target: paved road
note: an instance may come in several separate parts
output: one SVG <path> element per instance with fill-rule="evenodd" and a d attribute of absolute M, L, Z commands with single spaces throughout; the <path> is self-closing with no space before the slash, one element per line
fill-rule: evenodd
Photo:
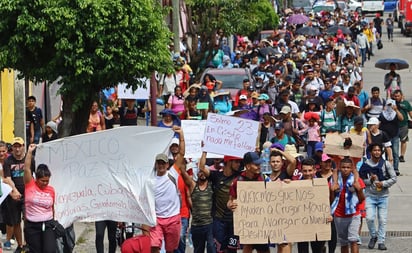
<path fill-rule="evenodd" d="M 388 248 L 387 252 L 406 253 L 412 253 L 412 156 L 412 147 L 408 149 L 406 157 L 406 163 L 400 163 L 400 170 L 402 174 L 398 179 L 398 183 L 391 188 L 390 202 L 389 207 L 389 215 L 387 227 L 388 235 L 386 243 Z M 384 48 L 381 50 L 374 49 L 375 56 L 371 60 L 366 62 L 363 71 L 365 79 L 364 88 L 368 92 L 372 86 L 379 86 L 383 91 L 383 78 L 386 71 L 374 68 L 375 62 L 382 58 L 402 58 L 408 60 L 412 65 L 412 47 L 411 38 L 406 38 L 401 35 L 399 29 L 395 29 L 395 35 L 394 42 L 388 42 L 385 33 L 383 38 Z M 95 252 L 94 245 L 94 224 L 76 223 L 75 228 L 77 236 L 77 244 L 74 252 L 82 253 Z M 409 69 L 400 71 L 403 82 L 403 89 L 407 99 L 412 102 L 412 84 L 410 83 L 412 79 L 412 74 Z M 381 252 L 378 250 L 371 250 L 367 249 L 367 244 L 369 239 L 365 222 L 362 231 L 362 236 L 363 244 L 360 249 L 361 253 L 367 253 Z M 192 253 L 193 249 L 188 247 L 186 252 Z M 293 252 L 297 252 L 296 245 Z M 412 140 L 412 134 L 410 133 L 411 138 Z"/>

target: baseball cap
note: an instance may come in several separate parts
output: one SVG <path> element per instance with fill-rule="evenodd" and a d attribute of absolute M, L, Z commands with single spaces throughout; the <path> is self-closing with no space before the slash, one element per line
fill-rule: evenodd
<path fill-rule="evenodd" d="M 321 142 L 317 142 L 315 145 L 315 152 L 320 151 L 324 152 L 323 151 L 323 145 L 325 145 Z"/>
<path fill-rule="evenodd" d="M 269 147 L 272 148 L 276 148 L 282 151 L 286 150 L 285 149 L 284 145 L 283 145 L 280 143 L 274 143 Z"/>
<path fill-rule="evenodd" d="M 12 142 L 12 145 L 17 144 L 15 143 L 22 145 L 24 145 L 24 139 L 20 137 L 15 137 Z"/>
<path fill-rule="evenodd" d="M 252 98 L 259 98 L 259 93 L 255 92 L 254 91 L 251 95 Z"/>
<path fill-rule="evenodd" d="M 376 125 L 380 123 L 378 119 L 376 117 L 372 117 L 368 120 L 367 125 Z"/>
<path fill-rule="evenodd" d="M 239 98 L 239 100 L 247 100 L 247 96 L 245 95 L 240 95 Z"/>
<path fill-rule="evenodd" d="M 327 154 L 322 154 L 321 160 L 324 162 L 328 160 L 332 160 L 331 159 Z"/>
<path fill-rule="evenodd" d="M 340 86 L 336 86 L 332 89 L 334 90 L 332 91 L 337 93 L 338 92 L 342 92 L 342 90 Z"/>
<path fill-rule="evenodd" d="M 245 164 L 250 164 L 252 163 L 258 165 L 262 164 L 264 161 L 264 160 L 260 158 L 258 154 L 254 152 L 247 152 L 246 154 L 245 152 L 243 159 Z"/>
<path fill-rule="evenodd" d="M 260 94 L 259 98 L 257 99 L 262 100 L 269 100 L 269 96 L 266 94 Z"/>
<path fill-rule="evenodd" d="M 276 70 L 275 73 L 275 75 L 280 75 L 281 73 L 281 71 L 280 70 Z"/>
<path fill-rule="evenodd" d="M 355 125 L 359 124 L 363 124 L 363 117 L 361 116 L 356 116 L 354 119 L 354 123 Z"/>
<path fill-rule="evenodd" d="M 284 127 L 283 123 L 281 122 L 276 122 L 274 129 L 277 130 L 283 129 Z"/>
<path fill-rule="evenodd" d="M 179 139 L 175 137 L 173 138 L 172 138 L 170 146 L 175 145 L 179 145 Z"/>
<path fill-rule="evenodd" d="M 223 159 L 224 162 L 226 162 L 234 160 L 242 160 L 242 158 L 234 156 L 225 155 Z"/>
<path fill-rule="evenodd" d="M 156 155 L 156 159 L 154 160 L 158 161 L 162 161 L 166 163 L 170 162 L 169 161 L 167 155 L 163 153 L 158 154 Z"/>
<path fill-rule="evenodd" d="M 289 106 L 283 106 L 281 109 L 280 113 L 283 114 L 287 114 L 291 112 L 291 107 Z"/>
<path fill-rule="evenodd" d="M 244 81 L 242 82 L 247 82 L 251 81 L 247 78 L 242 80 Z"/>

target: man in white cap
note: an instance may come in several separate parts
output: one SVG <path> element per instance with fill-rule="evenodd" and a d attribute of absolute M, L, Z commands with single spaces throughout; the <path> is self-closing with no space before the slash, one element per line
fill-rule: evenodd
<path fill-rule="evenodd" d="M 164 240 L 166 253 L 170 253 L 177 249 L 179 245 L 181 230 L 181 217 L 180 213 L 181 201 L 181 196 L 178 187 L 178 183 L 180 168 L 185 167 L 184 154 L 185 156 L 185 149 L 183 132 L 181 128 L 176 126 L 172 129 L 179 134 L 179 153 L 176 155 L 174 163 L 169 170 L 169 160 L 166 154 L 162 153 L 156 155 L 155 164 L 156 181 L 155 192 L 155 208 L 157 219 L 156 226 L 150 229 L 151 246 L 152 248 L 151 252 L 155 253 L 159 253 L 162 246 L 162 241 Z"/>

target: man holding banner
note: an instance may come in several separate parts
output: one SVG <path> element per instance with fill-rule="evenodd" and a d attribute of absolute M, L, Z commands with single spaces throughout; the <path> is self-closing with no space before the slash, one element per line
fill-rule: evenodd
<path fill-rule="evenodd" d="M 260 158 L 258 154 L 254 152 L 247 152 L 244 156 L 243 160 L 245 168 L 245 170 L 241 172 L 239 176 L 233 181 L 229 194 L 230 194 L 228 203 L 227 204 L 228 208 L 234 211 L 237 207 L 236 198 L 237 200 L 237 181 L 262 181 L 262 185 L 264 182 L 264 178 L 260 171 L 260 165 L 265 161 Z M 243 244 L 243 253 L 251 253 L 255 248 L 258 253 L 269 253 L 269 246 L 266 242 L 266 244 Z"/>
<path fill-rule="evenodd" d="M 173 129 L 179 136 L 179 152 L 176 156 L 173 166 L 169 168 L 169 160 L 166 154 L 162 153 L 156 155 L 155 164 L 156 179 L 155 194 L 155 208 L 157 219 L 156 225 L 150 229 L 150 233 L 152 253 L 159 253 L 162 246 L 162 241 L 164 240 L 166 253 L 170 253 L 177 249 L 179 245 L 181 226 L 180 208 L 181 204 L 181 197 L 177 185 L 180 168 L 185 167 L 185 163 L 184 159 L 185 151 L 183 132 L 180 127 L 174 126 Z"/>

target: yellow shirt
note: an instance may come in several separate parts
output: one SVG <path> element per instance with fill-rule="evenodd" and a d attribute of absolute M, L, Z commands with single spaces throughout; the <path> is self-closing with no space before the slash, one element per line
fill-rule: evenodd
<path fill-rule="evenodd" d="M 373 40 L 373 33 L 371 29 L 367 28 L 368 29 L 364 29 L 363 32 L 367 37 L 368 38 L 368 42 L 372 42 Z"/>

